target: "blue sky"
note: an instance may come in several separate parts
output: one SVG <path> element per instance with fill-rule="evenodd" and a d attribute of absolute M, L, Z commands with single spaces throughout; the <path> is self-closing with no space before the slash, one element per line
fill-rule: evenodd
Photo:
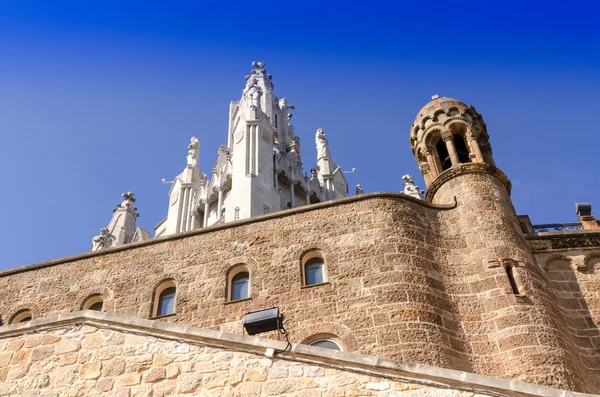
<path fill-rule="evenodd" d="M 24 1 L 0 1 L 0 169 L 3 185 L 0 204 L 4 211 L 0 239 L 0 270 L 88 251 L 92 237 L 107 224 L 122 192 L 135 191 L 140 215 L 138 225 L 150 230 L 166 215 L 168 186 L 160 183 L 161 178 L 172 179 L 185 165 L 186 145 L 193 134 L 201 140 L 201 169 L 209 174 L 219 145 L 226 143 L 228 103 L 239 98 L 252 61 L 265 60 L 277 94 L 297 106 L 292 121 L 301 140 L 303 162 L 308 170 L 315 162 L 314 131 L 321 126 L 326 131 L 335 161 L 347 169 L 354 167 L 359 171 L 348 176 L 351 186 L 360 183 L 366 191 L 400 191 L 403 173 L 419 174 L 408 144 L 409 128 L 419 110 L 434 94 L 457 98 L 476 107 L 487 123 L 496 162 L 514 183 L 512 198 L 519 214 L 529 214 L 534 223 L 575 222 L 574 202 L 589 200 L 600 217 L 600 190 L 597 153 L 600 140 L 597 120 L 600 85 L 600 37 L 596 25 L 600 7 L 593 2 L 462 2 L 250 2 L 140 2 Z"/>

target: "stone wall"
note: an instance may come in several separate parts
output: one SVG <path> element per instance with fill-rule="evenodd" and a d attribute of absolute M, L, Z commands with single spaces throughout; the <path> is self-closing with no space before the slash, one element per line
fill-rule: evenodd
<path fill-rule="evenodd" d="M 243 313 L 278 306 L 284 314 L 291 341 L 299 343 L 316 334 L 333 334 L 340 338 L 344 350 L 404 362 L 419 363 L 579 391 L 600 391 L 600 364 L 595 355 L 600 346 L 593 318 L 581 332 L 588 345 L 575 341 L 576 332 L 563 317 L 580 313 L 558 308 L 562 295 L 555 294 L 544 270 L 538 267 L 520 230 L 506 190 L 489 175 L 472 174 L 464 184 L 457 177 L 438 189 L 436 207 L 400 194 L 374 193 L 299 208 L 99 252 L 91 253 L 0 274 L 0 312 L 6 321 L 21 309 L 30 309 L 35 318 L 78 311 L 88 295 L 102 294 L 105 300 L 104 311 L 141 318 L 150 318 L 154 288 L 163 280 L 172 278 L 177 286 L 176 313 L 160 320 L 192 326 L 241 333 Z M 227 270 L 239 263 L 247 264 L 251 280 L 251 299 L 229 303 L 226 298 Z M 326 284 L 308 287 L 302 286 L 301 255 L 314 248 L 322 251 L 328 276 Z M 523 294 L 512 294 L 504 267 L 506 258 L 512 261 Z M 588 309 L 597 315 L 599 306 Z M 589 279 L 600 279 L 596 271 Z M 459 204 L 454 208 L 454 195 Z"/>
<path fill-rule="evenodd" d="M 120 316 L 104 316 L 94 313 L 80 317 L 59 318 L 5 335 L 0 334 L 0 396 L 79 396 L 152 397 L 201 395 L 218 397 L 249 396 L 331 397 L 338 396 L 426 396 L 469 397 L 509 395 L 518 396 L 584 396 L 578 393 L 564 393 L 559 390 L 493 379 L 447 370 L 408 368 L 409 374 L 394 369 L 394 363 L 378 365 L 371 358 L 348 354 L 341 360 L 332 359 L 330 350 L 296 346 L 282 357 L 269 358 L 256 352 L 270 342 L 256 338 L 217 334 L 210 345 L 198 340 L 198 332 L 179 326 L 159 326 L 149 321 L 134 323 Z M 205 332 L 204 337 L 211 337 L 210 332 Z"/>

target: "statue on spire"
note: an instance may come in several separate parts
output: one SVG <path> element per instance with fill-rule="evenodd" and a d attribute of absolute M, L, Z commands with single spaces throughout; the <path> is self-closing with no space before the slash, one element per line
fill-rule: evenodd
<path fill-rule="evenodd" d="M 198 163 L 198 157 L 200 142 L 198 138 L 194 137 L 192 137 L 189 145 L 188 146 L 187 164 L 190 165 L 197 165 Z"/>
<path fill-rule="evenodd" d="M 323 129 L 319 128 L 316 133 L 316 139 L 315 137 L 317 152 L 317 160 L 321 158 L 331 158 L 331 154 L 329 148 L 327 139 Z"/>
<path fill-rule="evenodd" d="M 250 77 L 247 81 L 246 87 L 243 92 L 243 97 L 246 103 L 249 103 L 251 108 L 260 108 L 260 97 L 263 93 L 262 88 L 258 84 L 258 79 Z"/>

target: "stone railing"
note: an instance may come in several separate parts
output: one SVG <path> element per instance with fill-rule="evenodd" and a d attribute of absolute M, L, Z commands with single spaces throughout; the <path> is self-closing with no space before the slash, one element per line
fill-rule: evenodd
<path fill-rule="evenodd" d="M 557 223 L 553 224 L 532 225 L 535 233 L 542 232 L 551 232 L 566 231 L 570 231 L 583 230 L 582 223 Z"/>

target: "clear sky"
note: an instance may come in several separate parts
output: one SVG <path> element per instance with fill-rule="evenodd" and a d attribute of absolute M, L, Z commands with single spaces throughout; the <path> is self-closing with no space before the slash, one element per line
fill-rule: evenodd
<path fill-rule="evenodd" d="M 599 149 L 600 34 L 597 26 L 598 2 L 508 2 L 415 1 L 411 2 L 309 2 L 221 1 L 168 2 L 0 0 L 0 154 L 2 226 L 0 230 L 0 270 L 88 251 L 93 237 L 108 223 L 122 192 L 135 191 L 140 215 L 138 225 L 150 231 L 166 214 L 168 185 L 161 184 L 161 178 L 171 179 L 184 169 L 189 138 L 194 135 L 201 140 L 201 169 L 209 175 L 220 144 L 226 144 L 229 102 L 239 99 L 253 60 L 265 60 L 277 94 L 297 106 L 292 121 L 301 140 L 302 158 L 307 171 L 315 164 L 314 133 L 321 126 L 327 134 L 334 160 L 345 169 L 355 168 L 359 171 L 347 177 L 352 187 L 359 182 L 367 192 L 402 190 L 402 174 L 412 173 L 424 186 L 408 144 L 409 128 L 420 108 L 435 95 L 454 97 L 476 107 L 487 123 L 496 162 L 513 182 L 512 198 L 519 214 L 529 214 L 534 223 L 575 222 L 574 202 L 589 201 L 600 218 Z"/>

